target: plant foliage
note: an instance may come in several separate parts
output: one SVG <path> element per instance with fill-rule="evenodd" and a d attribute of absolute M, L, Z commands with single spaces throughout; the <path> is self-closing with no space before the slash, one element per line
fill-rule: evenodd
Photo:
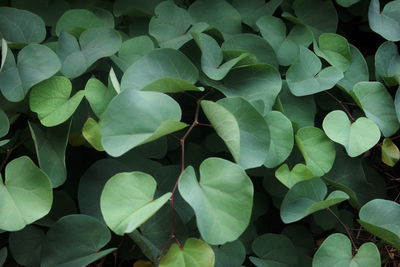
<path fill-rule="evenodd" d="M 195 267 L 285 266 L 290 267 L 360 266 L 365 267 L 400 266 L 400 173 L 398 168 L 400 116 L 400 0 L 83 0 L 0 0 L 0 179 L 0 266 L 78 267 L 82 266 Z"/>

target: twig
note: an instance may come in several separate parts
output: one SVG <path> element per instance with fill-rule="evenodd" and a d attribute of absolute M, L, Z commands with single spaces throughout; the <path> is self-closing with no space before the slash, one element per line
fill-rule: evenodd
<path fill-rule="evenodd" d="M 334 95 L 327 91 L 323 91 L 327 94 L 341 105 L 344 110 L 348 116 L 351 120 L 353 123 L 355 120 L 353 116 L 352 116 L 350 112 L 345 105 L 345 102 L 342 101 L 335 97 Z"/>
<path fill-rule="evenodd" d="M 345 230 L 356 252 L 357 250 L 358 252 L 358 249 L 356 245 L 348 228 L 346 224 L 340 219 L 338 215 L 337 215 L 329 208 L 326 209 L 338 220 L 338 221 L 343 227 Z"/>

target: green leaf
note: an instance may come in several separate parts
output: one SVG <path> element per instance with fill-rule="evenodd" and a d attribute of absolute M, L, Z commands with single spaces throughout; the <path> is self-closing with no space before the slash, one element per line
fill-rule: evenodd
<path fill-rule="evenodd" d="M 149 26 L 149 31 L 150 35 L 154 37 L 158 42 L 161 48 L 171 48 L 178 49 L 186 43 L 192 39 L 192 37 L 189 33 L 191 27 L 193 23 L 193 21 L 190 15 L 187 10 L 179 7 L 172 1 L 164 1 L 157 6 L 155 10 L 155 14 L 150 21 Z"/>
<path fill-rule="evenodd" d="M 127 71 L 128 67 L 145 55 L 154 50 L 154 44 L 151 38 L 145 34 L 141 36 L 137 36 L 127 40 L 123 42 L 121 48 L 116 55 L 111 56 L 111 58 L 116 65 L 123 71 Z"/>
<path fill-rule="evenodd" d="M 107 181 L 102 192 L 100 202 L 101 210 L 106 223 L 116 234 L 121 235 L 132 232 L 158 211 L 168 200 L 172 193 L 167 193 L 163 195 L 158 199 L 154 199 L 157 184 L 153 177 L 143 172 L 131 172 L 129 173 L 120 173 L 115 175 Z"/>
<path fill-rule="evenodd" d="M 219 80 L 223 79 L 234 66 L 241 60 L 247 56 L 247 54 L 243 54 L 224 63 L 223 64 L 223 53 L 216 40 L 206 34 L 200 33 L 192 33 L 192 37 L 193 36 L 202 53 L 201 60 L 201 66 L 204 73 L 210 78 L 214 80 Z"/>
<path fill-rule="evenodd" d="M 331 206 L 335 205 L 348 199 L 349 197 L 347 194 L 341 191 L 333 191 L 327 197 L 327 188 L 324 182 L 320 178 L 316 178 L 299 182 L 292 187 L 285 196 L 281 206 L 280 213 L 282 221 L 287 224 L 298 221 L 311 214 L 317 211 L 325 209 Z"/>
<path fill-rule="evenodd" d="M 349 7 L 361 1 L 359 0 L 336 0 L 336 3 L 343 7 Z"/>
<path fill-rule="evenodd" d="M 318 46 L 315 45 L 314 48 L 317 55 L 325 59 L 327 62 L 341 71 L 344 72 L 348 69 L 352 61 L 352 57 L 349 44 L 346 38 L 345 38 L 340 35 L 333 33 L 324 33 L 319 36 L 318 42 Z"/>
<path fill-rule="evenodd" d="M 294 140 L 293 129 L 291 121 L 284 115 L 278 111 L 272 111 L 263 116 L 267 124 L 269 129 L 270 141 L 266 161 L 265 159 L 264 165 L 268 168 L 273 168 L 277 166 L 286 160 L 290 154 L 292 150 L 294 144 Z"/>
<path fill-rule="evenodd" d="M 345 112 L 340 110 L 336 110 L 331 112 L 324 118 L 322 126 L 326 134 L 331 140 L 344 146 L 348 155 L 351 157 L 356 157 L 367 151 L 377 144 L 380 138 L 380 131 L 377 125 L 370 119 L 363 117 L 358 118 L 354 123 L 350 122 Z"/>
<path fill-rule="evenodd" d="M 122 42 L 120 34 L 112 28 L 91 28 L 84 31 L 79 37 L 79 41 L 72 35 L 66 32 L 62 32 L 58 40 L 56 51 L 62 63 L 61 73 L 68 78 L 75 78 L 85 73 L 88 68 L 98 60 L 105 57 L 108 57 L 116 53 L 121 47 Z"/>
<path fill-rule="evenodd" d="M 0 73 L 3 67 L 9 50 L 8 47 L 7 42 L 6 40 L 2 38 L 1 41 L 1 48 L 2 46 L 1 52 L 1 56 L 0 71 Z"/>
<path fill-rule="evenodd" d="M 121 82 L 121 89 L 124 90 L 128 88 L 136 90 L 148 91 L 177 92 L 189 90 L 199 91 L 199 89 L 193 85 L 198 79 L 199 75 L 198 71 L 191 61 L 182 53 L 180 51 L 168 48 L 154 50 L 132 64 L 123 75 Z"/>
<path fill-rule="evenodd" d="M 386 4 L 382 11 L 380 9 L 380 4 L 379 0 L 371 0 L 368 13 L 368 17 L 369 25 L 372 30 L 380 35 L 387 40 L 392 41 L 400 41 L 400 1 L 398 0 L 392 1 Z"/>
<path fill-rule="evenodd" d="M 29 103 L 30 109 L 38 114 L 39 119 L 44 126 L 49 127 L 55 126 L 63 123 L 71 117 L 84 97 L 85 92 L 82 90 L 77 92 L 74 96 L 70 97 L 72 89 L 72 84 L 68 78 L 61 76 L 56 76 L 44 81 L 32 88 L 30 95 Z"/>
<path fill-rule="evenodd" d="M 351 59 L 352 59 L 350 65 L 344 74 L 344 77 L 337 84 L 337 86 L 344 89 L 345 91 L 350 92 L 353 88 L 356 83 L 363 81 L 369 81 L 369 74 L 368 67 L 367 63 L 362 54 L 355 46 L 351 45 L 350 44 Z"/>
<path fill-rule="evenodd" d="M 215 267 L 236 266 L 241 266 L 244 261 L 245 261 L 246 257 L 246 251 L 244 246 L 240 240 L 238 238 L 238 240 L 219 246 L 214 246 L 212 247 L 215 254 Z"/>
<path fill-rule="evenodd" d="M 50 210 L 52 203 L 52 195 L 51 182 L 45 173 L 41 170 L 27 157 L 23 156 L 13 160 L 5 167 L 5 181 L 0 183 L 0 201 L 2 205 L 0 208 L 0 216 L 3 218 L 0 222 L 0 229 L 7 231 L 16 231 L 20 230 L 29 224 L 45 216 Z"/>
<path fill-rule="evenodd" d="M 253 200 L 253 186 L 251 181 L 242 168 L 235 164 L 219 158 L 208 158 L 201 163 L 200 168 L 200 181 L 197 180 L 193 167 L 186 168 L 179 181 L 179 190 L 184 200 L 190 204 L 195 211 L 197 226 L 202 237 L 206 242 L 213 245 L 222 244 L 236 240 L 242 234 L 249 224 Z"/>
<path fill-rule="evenodd" d="M 30 44 L 22 49 L 19 53 L 16 61 L 11 51 L 8 51 L 5 63 L 0 73 L 0 90 L 6 99 L 12 102 L 18 102 L 24 99 L 31 87 L 44 80 L 49 78 L 59 71 L 61 67 L 60 61 L 55 53 L 49 48 L 45 46 L 36 44 Z"/>
<path fill-rule="evenodd" d="M 378 80 L 382 80 L 389 86 L 395 86 L 400 84 L 400 57 L 397 46 L 395 43 L 387 41 L 382 44 L 377 50 L 375 56 L 375 75 Z"/>
<path fill-rule="evenodd" d="M 179 121 L 181 118 L 181 111 L 178 103 L 170 97 L 162 93 L 154 92 L 142 92 L 134 90 L 134 87 L 123 91 L 112 100 L 102 116 L 99 123 L 102 136 L 102 144 L 106 152 L 113 156 L 119 156 L 125 153 L 134 147 L 150 142 L 170 133 L 177 131 L 186 127 L 187 125 Z"/>
<path fill-rule="evenodd" d="M 10 251 L 17 263 L 24 266 L 40 266 L 42 248 L 42 244 L 45 237 L 45 232 L 37 226 L 29 225 L 23 229 L 19 231 L 15 232 L 11 232 L 9 236 L 9 243 Z"/>
<path fill-rule="evenodd" d="M 0 107 L 0 138 L 3 137 L 8 134 L 10 126 L 9 120 L 7 115 Z"/>
<path fill-rule="evenodd" d="M 397 118 L 395 108 L 392 97 L 385 87 L 385 86 L 378 82 L 360 82 L 355 85 L 352 91 L 358 103 L 365 113 L 367 117 L 376 123 L 385 137 L 388 137 L 394 134 L 400 128 L 400 124 Z"/>
<path fill-rule="evenodd" d="M 89 117 L 85 123 L 82 130 L 82 134 L 88 143 L 94 148 L 98 151 L 104 151 L 104 149 L 101 142 L 101 138 L 102 138 L 99 124 L 93 118 Z"/>
<path fill-rule="evenodd" d="M 223 33 L 227 35 L 231 35 L 240 33 L 242 28 L 241 25 L 241 17 L 237 10 L 224 0 L 198 0 L 191 5 L 188 10 L 192 18 L 196 22 L 204 22 L 214 27 Z"/>
<path fill-rule="evenodd" d="M 298 258 L 296 254 L 296 249 L 292 242 L 284 235 L 276 234 L 263 234 L 255 239 L 252 245 L 252 249 L 258 258 L 254 257 L 250 257 L 251 262 L 258 267 L 276 266 L 280 266 L 291 267 L 298 266 Z"/>
<path fill-rule="evenodd" d="M 201 105 L 203 111 L 217 133 L 222 139 L 225 143 L 233 157 L 236 162 L 238 162 L 240 157 L 240 132 L 239 125 L 234 115 L 221 105 L 212 101 L 202 100 Z"/>
<path fill-rule="evenodd" d="M 21 44 L 37 43 L 41 43 L 45 39 L 46 35 L 46 30 L 44 22 L 39 16 L 26 10 L 22 10 L 10 7 L 1 6 L 0 9 L 0 38 L 3 38 L 9 42 L 13 45 L 12 43 L 16 43 L 17 46 L 21 46 Z"/>
<path fill-rule="evenodd" d="M 374 199 L 369 202 L 363 206 L 359 212 L 359 222 L 366 230 L 387 242 L 395 247 L 395 248 L 400 249 L 400 204 L 393 201 L 380 199 Z"/>
<path fill-rule="evenodd" d="M 99 117 L 106 109 L 111 100 L 117 95 L 115 91 L 110 88 L 107 88 L 102 82 L 95 78 L 90 78 L 87 82 L 85 88 L 85 97 L 88 101 L 94 113 Z"/>
<path fill-rule="evenodd" d="M 228 39 L 222 44 L 222 48 L 225 53 L 232 53 L 234 54 L 239 53 L 239 55 L 243 53 L 249 53 L 255 57 L 256 61 L 255 63 L 259 63 L 268 64 L 278 69 L 278 61 L 275 53 L 273 49 L 269 43 L 258 35 L 247 33 L 238 34 Z"/>
<path fill-rule="evenodd" d="M 323 69 L 321 62 L 315 54 L 305 47 L 301 47 L 299 56 L 296 62 L 290 66 L 286 73 L 287 83 L 292 93 L 297 96 L 302 96 L 309 95 L 330 89 L 344 77 L 342 72 L 338 69 L 334 67 L 327 67 Z"/>
<path fill-rule="evenodd" d="M 400 159 L 400 152 L 398 148 L 394 142 L 390 139 L 389 138 L 385 138 L 383 141 L 381 148 L 381 158 L 382 162 L 391 167 L 393 167 Z"/>
<path fill-rule="evenodd" d="M 114 4 L 114 9 L 113 9 L 115 16 L 119 17 L 123 15 L 134 16 L 146 17 L 150 17 L 154 13 L 154 9 L 159 3 L 163 1 L 164 0 L 138 0 L 134 2 L 133 2 L 129 0 L 116 0 Z"/>
<path fill-rule="evenodd" d="M 326 0 L 321 1 L 319 0 L 296 0 L 293 5 L 293 8 L 298 19 L 303 23 L 308 26 L 313 33 L 316 40 L 322 33 L 330 32 L 334 33 L 336 30 L 338 22 L 338 16 L 335 8 L 332 1 Z M 312 12 L 310 12 L 310 7 L 312 7 Z"/>
<path fill-rule="evenodd" d="M 185 243 L 183 247 L 181 248 L 175 243 L 172 244 L 165 256 L 161 258 L 159 267 L 177 267 L 175 266 L 184 267 L 213 267 L 215 263 L 215 256 L 213 251 L 209 245 L 205 242 L 199 239 L 189 238 Z"/>
<path fill-rule="evenodd" d="M 115 247 L 100 251 L 111 239 L 111 235 L 106 226 L 97 220 L 87 215 L 76 214 L 63 217 L 47 232 L 44 242 L 42 250 L 41 266 L 45 267 L 56 266 L 71 267 L 86 266 L 95 261 L 104 257 L 108 254 L 115 250 Z"/>
<path fill-rule="evenodd" d="M 227 97 L 232 97 L 239 96 L 252 103 L 259 102 L 264 105 L 262 112 L 264 114 L 270 111 L 275 102 L 276 98 L 280 91 L 282 86 L 282 81 L 279 72 L 272 66 L 265 64 L 253 64 L 238 67 L 232 69 L 221 83 L 215 82 L 211 83 L 210 86 L 215 88 L 223 93 Z M 268 91 L 264 89 L 268 87 Z"/>
<path fill-rule="evenodd" d="M 68 122 L 59 126 L 45 129 L 41 129 L 41 127 L 34 123 L 28 122 L 29 127 L 33 140 L 35 144 L 35 148 L 40 168 L 47 174 L 51 181 L 53 189 L 54 188 L 61 186 L 65 181 L 67 177 L 67 173 L 65 159 L 65 154 L 68 141 L 71 124 L 71 122 Z"/>
<path fill-rule="evenodd" d="M 83 32 L 88 29 L 100 27 L 105 27 L 109 26 L 113 27 L 113 25 L 107 25 L 99 16 L 95 15 L 92 11 L 85 9 L 72 9 L 65 12 L 58 20 L 55 28 L 55 32 L 57 36 L 61 36 L 62 32 L 66 32 L 76 37 L 78 37 Z"/>
<path fill-rule="evenodd" d="M 302 25 L 295 25 L 287 35 L 286 24 L 279 18 L 271 16 L 264 16 L 257 20 L 257 25 L 263 38 L 272 46 L 275 52 L 278 59 L 280 65 L 288 66 L 295 62 L 299 54 L 300 49 L 299 45 L 303 45 L 307 47 L 311 43 L 313 39 L 312 34 L 308 31 L 306 27 Z"/>
<path fill-rule="evenodd" d="M 314 178 L 315 176 L 311 170 L 305 165 L 300 163 L 295 165 L 292 170 L 290 170 L 288 165 L 284 164 L 278 168 L 275 172 L 275 175 L 278 180 L 283 184 L 290 189 L 291 188 L 297 183 L 306 180 Z"/>
<path fill-rule="evenodd" d="M 352 250 L 352 246 L 350 241 L 346 235 L 339 233 L 335 233 L 326 238 L 317 251 L 314 256 L 312 266 L 317 267 L 333 266 L 342 267 L 362 266 L 369 267 L 380 267 L 381 265 L 380 254 L 378 249 L 374 243 L 370 242 L 365 243 L 358 249 L 356 254 L 353 257 Z"/>
<path fill-rule="evenodd" d="M 235 97 L 231 98 L 223 98 L 216 103 L 220 105 L 233 115 L 239 127 L 240 136 L 239 139 L 240 140 L 239 157 L 235 160 L 242 168 L 247 169 L 261 166 L 266 160 L 268 149 L 269 151 L 270 135 L 268 125 L 263 117 L 251 104 L 241 97 Z M 219 120 L 216 125 L 221 124 Z M 210 113 L 207 117 L 212 117 Z M 232 132 L 232 128 L 228 130 Z"/>
<path fill-rule="evenodd" d="M 333 142 L 329 140 L 325 134 L 321 129 L 314 127 L 303 127 L 297 131 L 295 138 L 297 146 L 301 152 L 306 162 L 307 167 L 312 171 L 315 176 L 321 176 L 328 172 L 332 167 L 335 159 L 336 153 Z"/>

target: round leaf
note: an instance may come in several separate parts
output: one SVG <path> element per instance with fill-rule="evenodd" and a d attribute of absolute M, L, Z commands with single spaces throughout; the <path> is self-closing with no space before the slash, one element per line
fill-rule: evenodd
<path fill-rule="evenodd" d="M 298 221 L 307 216 L 317 211 L 325 209 L 331 206 L 335 205 L 348 199 L 349 197 L 347 194 L 341 191 L 332 191 L 326 198 L 327 192 L 327 188 L 324 182 L 318 178 L 297 182 L 288 192 L 285 196 L 281 206 L 280 212 L 281 218 L 284 223 L 290 223 Z"/>
<path fill-rule="evenodd" d="M 331 235 L 327 238 L 326 238 L 317 251 L 314 256 L 312 266 L 315 267 L 323 267 L 327 266 L 346 267 L 358 266 L 369 267 L 380 267 L 381 265 L 380 254 L 378 249 L 374 243 L 369 242 L 362 245 L 358 250 L 355 256 L 352 255 L 352 248 L 350 240 L 343 234 L 337 233 Z"/>
<path fill-rule="evenodd" d="M 400 249 L 400 204 L 393 201 L 380 199 L 374 199 L 367 203 L 360 209 L 359 214 L 360 219 L 359 222 L 366 230 L 382 239 L 395 247 L 395 248 Z"/>
<path fill-rule="evenodd" d="M 200 166 L 200 181 L 196 180 L 196 175 L 192 166 L 188 167 L 182 175 L 179 182 L 179 190 L 184 200 L 190 204 L 195 212 L 197 225 L 202 237 L 207 243 L 215 245 L 224 243 L 236 240 L 244 231 L 249 224 L 253 201 L 253 186 L 251 180 L 239 166 L 226 160 L 218 158 L 207 158 Z"/>
<path fill-rule="evenodd" d="M 27 225 L 45 216 L 50 210 L 52 203 L 52 192 L 50 180 L 45 173 L 41 170 L 27 157 L 23 156 L 12 161 L 5 167 L 5 181 L 0 183 L 0 201 L 2 204 L 0 207 L 0 217 L 4 218 L 0 222 L 0 229 L 7 231 L 16 231 L 22 229 Z"/>
<path fill-rule="evenodd" d="M 59 71 L 61 67 L 60 61 L 56 54 L 49 48 L 43 45 L 31 44 L 21 50 L 18 55 L 17 62 L 15 62 L 15 59 L 11 51 L 8 52 L 5 63 L 0 73 L 0 89 L 6 99 L 13 102 L 18 102 L 24 99 L 30 88 L 42 81 L 49 78 Z"/>
<path fill-rule="evenodd" d="M 162 267 L 177 267 L 175 266 L 184 267 L 213 267 L 215 263 L 215 256 L 213 251 L 209 245 L 203 241 L 198 239 L 193 238 L 189 238 L 184 245 L 182 249 L 174 242 L 165 256 L 161 258 L 159 266 Z"/>
<path fill-rule="evenodd" d="M 121 235 L 132 232 L 158 211 L 168 200 L 172 193 L 167 193 L 157 199 L 154 199 L 157 184 L 153 177 L 147 174 L 140 172 L 132 172 L 130 173 L 120 173 L 115 175 L 105 184 L 100 201 L 101 210 L 106 223 L 116 234 Z"/>
<path fill-rule="evenodd" d="M 400 57 L 397 46 L 395 43 L 389 41 L 384 43 L 380 46 L 376 52 L 375 57 L 375 75 L 378 80 L 382 80 L 389 86 L 394 86 L 400 84 Z"/>
<path fill-rule="evenodd" d="M 323 128 L 327 136 L 332 140 L 344 146 L 349 156 L 354 157 L 358 156 L 367 151 L 376 144 L 377 144 L 380 138 L 380 131 L 377 125 L 371 120 L 364 117 L 359 118 L 353 123 L 350 122 L 345 112 L 340 110 L 336 110 L 329 113 L 323 120 Z"/>
<path fill-rule="evenodd" d="M 97 260 L 102 258 L 108 254 L 115 250 L 115 248 L 111 248 L 101 251 L 99 250 L 103 247 L 110 241 L 111 235 L 106 226 L 97 220 L 87 215 L 75 214 L 77 215 L 69 215 L 62 218 L 47 232 L 44 242 L 42 252 L 41 266 L 46 267 L 58 266 L 69 267 L 84 267 Z"/>
<path fill-rule="evenodd" d="M 179 121 L 181 118 L 181 111 L 178 103 L 170 97 L 162 93 L 154 92 L 140 92 L 131 88 L 120 92 L 110 103 L 105 111 L 102 115 L 99 123 L 102 136 L 102 144 L 106 152 L 113 156 L 120 156 L 136 146 L 158 139 L 158 138 L 186 127 L 187 125 Z"/>
<path fill-rule="evenodd" d="M 344 72 L 348 69 L 351 63 L 352 59 L 349 43 L 348 43 L 347 39 L 337 34 L 331 33 L 324 33 L 319 36 L 318 42 L 320 47 L 314 46 L 317 49 L 315 50 L 316 54 L 325 59 L 327 62 L 341 71 Z"/>
<path fill-rule="evenodd" d="M 385 5 L 385 6 L 381 12 L 380 7 L 380 0 L 371 0 L 368 13 L 368 17 L 369 25 L 373 31 L 379 34 L 384 38 L 390 41 L 400 41 L 400 1 L 398 0 L 392 1 Z"/>
<path fill-rule="evenodd" d="M 36 112 L 42 124 L 47 127 L 50 127 L 58 125 L 69 119 L 75 111 L 82 100 L 85 92 L 82 90 L 77 92 L 74 96 L 70 98 L 72 87 L 70 80 L 62 76 L 55 76 L 35 86 L 31 91 L 29 104 L 32 111 Z"/>

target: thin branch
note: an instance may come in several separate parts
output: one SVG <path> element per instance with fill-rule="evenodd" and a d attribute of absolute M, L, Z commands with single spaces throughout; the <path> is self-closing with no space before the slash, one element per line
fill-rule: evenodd
<path fill-rule="evenodd" d="M 332 94 L 329 92 L 327 91 L 323 91 L 327 94 L 341 105 L 344 110 L 348 116 L 351 120 L 353 123 L 355 120 L 353 116 L 352 116 L 350 112 L 347 108 L 345 104 L 347 102 L 344 102 L 340 100 Z"/>
<path fill-rule="evenodd" d="M 338 222 L 342 225 L 346 232 L 356 252 L 357 250 L 358 252 L 358 249 L 353 239 L 348 227 L 347 226 L 340 218 L 340 217 L 333 212 L 330 208 L 327 208 L 328 211 L 336 218 Z"/>

